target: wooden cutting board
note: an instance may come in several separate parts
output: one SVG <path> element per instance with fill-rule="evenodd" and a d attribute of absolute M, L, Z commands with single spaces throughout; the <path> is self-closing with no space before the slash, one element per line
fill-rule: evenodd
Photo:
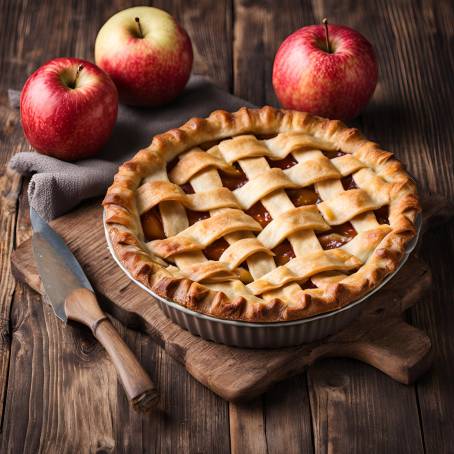
<path fill-rule="evenodd" d="M 81 263 L 98 295 L 104 309 L 129 327 L 146 332 L 173 357 L 182 363 L 191 375 L 214 392 L 227 400 L 234 401 L 249 399 L 263 393 L 273 384 L 292 375 L 298 374 L 319 358 L 339 356 L 359 359 L 379 369 L 397 381 L 407 384 L 412 383 L 429 367 L 431 360 L 431 344 L 429 338 L 421 331 L 404 322 L 402 312 L 423 298 L 424 292 L 431 284 L 431 274 L 426 264 L 415 256 L 411 257 L 396 277 L 364 305 L 364 311 L 358 319 L 343 331 L 321 341 L 296 347 L 266 350 L 241 349 L 213 343 L 192 335 L 167 319 L 159 308 L 156 301 L 127 278 L 111 257 L 106 245 L 102 223 L 102 212 L 99 202 L 92 202 L 82 206 L 77 210 L 52 222 L 52 226 L 60 233 Z M 14 276 L 42 294 L 40 280 L 35 267 L 30 240 L 24 243 L 14 252 L 12 260 Z M 427 205 L 424 216 L 424 228 L 434 223 L 435 218 L 446 217 L 452 213 L 452 209 L 444 199 L 432 198 Z"/>

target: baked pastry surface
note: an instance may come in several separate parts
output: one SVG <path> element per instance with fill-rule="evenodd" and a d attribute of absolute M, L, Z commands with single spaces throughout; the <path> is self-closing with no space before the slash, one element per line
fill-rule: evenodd
<path fill-rule="evenodd" d="M 419 208 L 416 185 L 393 155 L 340 122 L 316 117 L 306 113 L 275 109 L 267 106 L 260 109 L 241 109 L 234 113 L 215 111 L 207 118 L 193 118 L 181 127 L 154 137 L 151 144 L 121 166 L 103 201 L 107 229 L 116 255 L 133 277 L 160 296 L 176 302 L 190 309 L 216 317 L 257 322 L 295 320 L 337 309 L 353 301 L 375 287 L 398 266 L 407 244 L 415 235 L 415 221 Z"/>

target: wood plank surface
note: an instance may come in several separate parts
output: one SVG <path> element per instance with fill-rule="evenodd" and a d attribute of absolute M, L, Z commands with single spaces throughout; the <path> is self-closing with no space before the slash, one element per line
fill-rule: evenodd
<path fill-rule="evenodd" d="M 435 272 L 431 295 L 430 304 L 411 310 L 411 319 L 413 323 L 428 332 L 433 340 L 433 351 L 434 363 L 431 372 L 417 384 L 417 394 L 424 437 L 426 452 L 454 452 L 454 441 L 450 434 L 454 433 L 454 340 L 452 335 L 454 315 L 453 299 L 454 289 L 452 274 L 454 267 L 454 227 L 452 223 L 427 234 L 427 241 L 421 252 Z"/>
<path fill-rule="evenodd" d="M 9 366 L 11 341 L 10 316 L 12 299 L 14 294 L 15 284 L 11 274 L 11 255 L 15 242 L 15 233 L 17 214 L 16 209 L 21 187 L 21 178 L 17 175 L 11 175 L 5 168 L 6 163 L 16 146 L 21 143 L 17 128 L 18 120 L 18 114 L 0 104 L 0 121 L 3 126 L 0 132 L 0 147 L 4 150 L 11 150 L 0 153 L 0 268 L 1 272 L 0 277 L 0 421 L 2 420 L 7 379 Z"/>
<path fill-rule="evenodd" d="M 452 1 L 399 2 L 379 2 L 376 6 L 368 8 L 368 19 L 371 24 L 379 23 L 380 27 L 371 26 L 364 30 L 376 47 L 380 66 L 380 82 L 371 104 L 362 117 L 365 132 L 392 151 L 407 164 L 409 169 L 418 179 L 422 192 L 443 194 L 452 200 L 454 195 L 453 157 L 454 153 L 454 136 L 452 132 L 454 86 L 449 82 L 453 73 L 452 45 L 454 13 Z M 423 245 L 422 254 L 430 263 L 434 278 L 433 290 L 428 304 L 420 305 L 410 311 L 409 318 L 428 331 L 434 343 L 434 366 L 430 378 L 426 378 L 415 386 L 416 398 L 423 437 L 419 440 L 426 452 L 453 452 L 454 443 L 446 434 L 454 431 L 454 413 L 453 372 L 454 346 L 451 335 L 454 317 L 451 301 L 454 290 L 453 280 L 447 276 L 454 265 L 452 251 L 454 226 L 452 223 L 435 233 L 429 233 Z M 361 13 L 355 14 L 349 9 L 348 14 L 354 18 L 352 26 L 360 26 L 363 20 Z M 402 444 L 402 452 L 409 446 L 414 446 L 417 439 L 413 438 L 409 444 Z M 400 424 L 397 436 L 407 438 Z M 342 18 L 347 11 L 342 9 L 338 17 Z M 339 4 L 333 1 L 330 5 Z"/>
<path fill-rule="evenodd" d="M 8 311 L 12 305 L 10 321 L 12 360 L 9 366 L 8 389 L 0 452 L 168 452 L 212 452 L 214 448 L 221 453 L 229 451 L 228 405 L 191 378 L 180 365 L 146 337 L 116 324 L 122 335 L 159 387 L 163 398 L 161 413 L 139 416 L 130 409 L 111 363 L 102 349 L 87 331 L 77 326 L 64 327 L 55 317 L 50 308 L 42 305 L 40 298 L 26 287 L 17 285 L 13 301 L 11 297 L 12 279 L 9 272 L 9 253 L 2 253 L 2 282 L 6 278 L 4 306 Z M 2 170 L 11 153 L 24 147 L 25 141 L 16 139 L 22 136 L 18 122 L 18 114 L 7 107 L 6 88 L 20 88 L 29 73 L 45 61 L 56 56 L 69 55 L 92 59 L 94 38 L 100 26 L 113 13 L 132 4 L 127 2 L 80 1 L 72 4 L 49 2 L 12 2 L 0 6 L 0 11 L 8 14 L 2 21 L 4 37 L 1 42 L 2 70 L 0 84 L 2 91 L 2 125 L 12 130 L 13 138 L 2 134 Z M 228 64 L 232 40 L 224 38 L 232 31 L 224 13 L 229 7 L 220 2 L 214 7 L 207 2 L 198 2 L 200 10 L 193 4 L 187 11 L 209 12 L 213 22 L 205 23 L 204 32 L 218 39 L 214 40 L 223 57 L 218 56 L 217 72 L 208 74 L 215 78 L 223 64 Z M 180 18 L 191 36 L 195 47 L 205 50 L 204 37 L 196 25 L 197 17 L 186 15 Z M 17 228 L 21 241 L 30 235 L 26 199 L 23 195 Z M 12 207 L 9 218 L 3 216 L 6 205 L 2 205 L 2 229 L 14 232 L 16 215 L 14 199 L 2 188 Z M 0 372 L 8 373 L 8 354 L 1 354 Z M 14 236 L 1 236 L 2 246 L 12 249 Z M 202 56 L 195 55 L 195 67 L 208 67 Z M 219 84 L 229 86 L 229 80 L 221 78 Z M 19 43 L 10 37 L 20 36 Z M 15 195 L 16 182 L 11 194 Z"/>
<path fill-rule="evenodd" d="M 328 14 L 331 23 L 344 23 L 368 35 L 364 25 L 364 13 L 359 2 L 313 2 L 313 10 L 310 4 L 305 3 L 302 8 L 299 2 L 254 2 L 242 0 L 235 2 L 235 23 L 234 70 L 235 92 L 259 105 L 266 103 L 275 104 L 276 100 L 270 84 L 273 58 L 279 44 L 285 36 L 298 27 L 318 21 Z M 359 373 L 351 377 L 346 383 L 346 392 L 359 402 L 367 395 L 368 408 L 359 408 L 357 413 L 353 410 L 353 415 L 361 415 L 366 411 L 371 414 L 370 418 L 360 420 L 362 429 L 355 434 L 356 444 L 359 448 L 358 452 L 370 442 L 370 435 L 373 431 L 376 419 L 383 421 L 383 430 L 388 431 L 393 435 L 384 439 L 384 444 L 379 447 L 400 446 L 400 441 L 405 439 L 409 441 L 408 447 L 418 452 L 422 449 L 419 424 L 417 402 L 414 390 L 409 390 L 405 393 L 392 393 L 393 385 L 374 371 L 359 365 Z M 329 401 L 331 388 L 325 379 L 337 373 L 347 376 L 351 366 L 351 361 L 338 360 L 334 362 L 322 362 L 309 371 L 310 379 L 308 386 L 312 404 Z M 337 438 L 331 432 L 340 429 L 335 425 L 345 420 L 343 412 L 352 404 L 344 400 L 344 406 L 339 404 L 335 408 L 337 412 L 328 414 L 328 407 L 321 405 L 311 409 L 315 431 L 314 446 L 316 451 L 323 452 L 329 448 L 325 441 Z M 389 405 L 397 408 L 396 419 L 409 415 L 411 422 L 403 428 L 383 418 Z M 261 411 L 262 407 L 258 406 L 254 414 L 241 408 L 235 410 L 236 419 L 244 418 L 243 425 L 247 424 L 248 419 L 256 420 L 261 418 L 256 413 Z M 308 425 L 296 417 L 289 423 L 307 429 Z M 311 445 L 311 435 L 305 431 L 306 450 Z M 334 452 L 345 452 L 346 445 L 338 445 L 331 443 L 332 448 L 344 448 Z M 280 15 L 281 10 L 293 11 L 291 15 Z M 363 394 L 352 392 L 359 387 L 363 390 Z M 254 77 L 250 77 L 250 67 L 254 68 Z M 379 380 L 381 387 L 375 386 L 374 380 Z M 304 419 L 309 410 L 309 405 L 305 415 L 298 415 Z M 344 436 L 339 441 L 348 443 Z M 404 439 L 398 435 L 404 430 Z M 292 390 L 288 389 L 287 393 L 291 396 Z"/>
<path fill-rule="evenodd" d="M 140 416 L 130 408 L 111 362 L 104 351 L 87 329 L 77 324 L 69 324 L 65 327 L 55 316 L 49 306 L 43 306 L 40 298 L 26 287 L 19 285 L 16 292 L 11 321 L 14 331 L 12 346 L 12 357 L 17 359 L 11 365 L 2 441 L 0 452 L 100 452 L 148 450 L 152 452 L 184 452 L 189 448 L 208 453 L 219 441 L 228 446 L 228 434 L 224 419 L 228 417 L 225 403 L 193 380 L 189 379 L 187 373 L 146 336 L 126 329 L 113 319 L 115 325 L 160 389 L 163 399 L 160 412 Z M 29 227 L 27 198 L 23 194 L 17 223 Z M 29 228 L 24 228 L 17 232 L 17 239 L 20 244 L 29 237 Z M 202 412 L 217 413 L 217 419 L 199 418 Z"/>
<path fill-rule="evenodd" d="M 0 0 L 0 267 L 0 410 L 3 414 L 0 452 L 74 452 L 76 446 L 80 452 L 296 452 L 454 452 L 454 346 L 452 338 L 454 282 L 449 271 L 453 269 L 454 227 L 452 223 L 428 234 L 422 253 L 432 267 L 435 283 L 429 301 L 411 310 L 410 320 L 430 333 L 434 346 L 435 365 L 431 373 L 413 388 L 395 384 L 373 369 L 353 361 L 334 359 L 312 367 L 309 374 L 289 379 L 249 406 L 229 406 L 190 378 L 184 369 L 145 336 L 117 326 L 165 395 L 165 414 L 143 418 L 131 413 L 108 360 L 89 334 L 76 327 L 63 328 L 50 312 L 28 288 L 13 283 L 9 271 L 9 257 L 14 243 L 25 240 L 29 234 L 25 195 L 21 196 L 18 216 L 15 208 L 21 181 L 6 178 L 5 164 L 10 155 L 24 146 L 18 115 L 7 107 L 6 88 L 19 88 L 31 71 L 50 58 L 66 55 L 93 58 L 93 40 L 100 25 L 114 12 L 144 1 L 117 0 L 113 2 L 81 0 L 77 2 Z M 324 18 L 355 27 L 371 40 L 377 51 L 380 67 L 379 85 L 370 105 L 355 125 L 404 160 L 421 184 L 422 191 L 454 197 L 453 74 L 452 42 L 454 34 L 454 7 L 450 0 L 401 1 L 373 0 L 366 2 L 325 0 L 276 2 L 239 0 L 212 2 L 206 1 L 162 0 L 153 3 L 177 15 L 193 39 L 196 71 L 211 76 L 218 84 L 258 104 L 276 102 L 271 85 L 272 59 L 282 39 L 297 28 Z M 62 395 L 62 382 L 75 387 L 78 380 L 86 380 L 87 387 L 72 390 L 79 397 L 71 400 Z M 110 403 L 107 407 L 95 392 L 100 383 Z M 2 389 L 7 389 L 5 408 L 2 404 Z"/>
<path fill-rule="evenodd" d="M 257 2 L 249 0 L 234 0 L 234 46 L 233 50 L 234 88 L 235 94 L 259 106 L 266 104 L 278 106 L 271 82 L 272 64 L 279 45 L 290 33 L 304 24 L 313 23 L 312 7 L 310 1 L 287 0 L 280 2 L 269 1 Z M 243 405 L 230 404 L 230 425 L 232 444 L 232 452 L 240 453 L 266 452 L 257 448 L 265 446 L 267 452 L 312 452 L 313 448 L 310 405 L 307 390 L 306 374 L 298 378 L 299 390 L 295 389 L 287 383 L 295 383 L 295 379 L 286 381 L 273 389 L 265 396 L 256 400 L 251 407 Z M 254 431 L 242 430 L 242 427 L 254 427 Z M 282 14 L 281 11 L 291 11 L 291 14 Z M 280 406 L 272 405 L 276 401 L 281 402 Z"/>
<path fill-rule="evenodd" d="M 231 89 L 232 81 L 232 67 L 231 63 L 232 53 L 232 6 L 229 0 L 204 1 L 194 0 L 178 0 L 174 1 L 161 0 L 153 2 L 153 6 L 164 9 L 176 17 L 189 33 L 193 44 L 194 60 L 193 73 L 201 74 L 211 78 L 217 85 L 227 90 Z M 145 2 L 139 0 L 139 5 Z"/>
<path fill-rule="evenodd" d="M 411 258 L 398 275 L 379 292 L 371 297 L 356 320 L 351 322 L 345 329 L 325 339 L 301 346 L 266 350 L 258 350 L 234 348 L 206 341 L 189 333 L 170 321 L 160 309 L 158 303 L 145 291 L 131 282 L 114 261 L 106 247 L 101 208 L 97 202 L 86 204 L 66 215 L 50 223 L 73 252 L 86 273 L 105 309 L 126 325 L 146 332 L 173 357 L 185 365 L 187 371 L 203 384 L 226 400 L 237 401 L 250 399 L 264 392 L 278 381 L 302 371 L 320 357 L 341 356 L 357 358 L 376 367 L 402 383 L 411 383 L 426 369 L 429 363 L 430 340 L 421 332 L 397 320 L 396 316 L 417 301 L 431 282 L 430 272 L 426 266 L 415 257 Z M 14 251 L 12 258 L 13 274 L 21 281 L 27 283 L 38 292 L 42 292 L 41 282 L 36 268 L 30 241 L 26 241 Z M 454 208 L 448 208 L 446 202 L 429 200 L 433 207 L 423 218 L 423 229 L 429 225 L 433 216 L 453 216 Z M 86 242 L 84 231 L 91 231 L 90 242 Z M 413 287 L 411 292 L 404 290 L 404 284 Z M 402 338 L 407 342 L 401 346 Z"/>
<path fill-rule="evenodd" d="M 309 390 L 311 398 L 313 423 L 315 431 L 315 452 L 346 452 L 350 448 L 352 452 L 422 452 L 423 448 L 415 388 L 396 389 L 395 383 L 390 382 L 373 370 L 346 360 L 334 360 L 315 365 L 309 372 Z M 413 44 L 409 41 L 399 40 L 396 34 L 398 30 L 390 28 L 388 24 L 390 11 L 394 8 L 389 2 L 388 9 L 377 2 L 368 2 L 368 9 L 361 2 L 325 0 L 314 2 L 314 14 L 320 20 L 327 15 L 331 23 L 342 23 L 361 32 L 373 43 L 377 53 L 379 68 L 379 83 L 371 103 L 355 124 L 370 138 L 380 143 L 384 148 L 397 153 L 398 157 L 408 164 L 414 162 L 409 155 L 411 149 L 402 146 L 398 138 L 391 135 L 393 130 L 402 131 L 401 121 L 391 120 L 394 110 L 402 106 L 392 83 L 401 80 L 395 72 L 400 63 L 395 48 L 396 42 L 407 48 Z M 355 446 L 352 450 L 347 434 L 355 433 Z M 398 423 L 405 420 L 405 424 Z"/>

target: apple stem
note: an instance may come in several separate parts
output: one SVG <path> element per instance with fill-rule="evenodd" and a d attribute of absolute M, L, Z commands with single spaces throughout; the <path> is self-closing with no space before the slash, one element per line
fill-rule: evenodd
<path fill-rule="evenodd" d="M 137 24 L 139 36 L 141 38 L 143 38 L 143 34 L 140 21 L 139 17 L 135 17 L 135 21 Z"/>
<path fill-rule="evenodd" d="M 79 64 L 79 66 L 77 68 L 76 72 L 72 86 L 72 88 L 75 88 L 80 72 L 83 70 L 84 66 L 83 64 Z"/>
<path fill-rule="evenodd" d="M 326 47 L 328 53 L 332 53 L 331 48 L 329 40 L 328 23 L 328 19 L 326 18 L 325 17 L 322 21 L 323 24 L 325 29 L 325 33 Z"/>

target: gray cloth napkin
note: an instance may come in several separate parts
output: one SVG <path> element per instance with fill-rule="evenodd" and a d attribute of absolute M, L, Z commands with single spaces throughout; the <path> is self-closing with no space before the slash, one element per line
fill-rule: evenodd
<path fill-rule="evenodd" d="M 174 102 L 164 107 L 152 109 L 134 108 L 120 105 L 117 122 L 111 138 L 95 159 L 88 159 L 70 163 L 34 152 L 21 152 L 13 156 L 9 164 L 11 168 L 24 175 L 33 175 L 30 182 L 28 194 L 30 204 L 44 219 L 49 220 L 59 216 L 72 209 L 85 199 L 102 196 L 111 183 L 119 165 L 131 157 L 140 149 L 149 145 L 153 136 L 159 133 L 181 125 L 193 116 L 202 117 L 217 109 L 233 111 L 243 106 L 252 106 L 251 104 L 217 87 L 201 76 L 192 76 L 185 90 Z M 19 107 L 19 91 L 8 90 L 11 106 Z"/>

